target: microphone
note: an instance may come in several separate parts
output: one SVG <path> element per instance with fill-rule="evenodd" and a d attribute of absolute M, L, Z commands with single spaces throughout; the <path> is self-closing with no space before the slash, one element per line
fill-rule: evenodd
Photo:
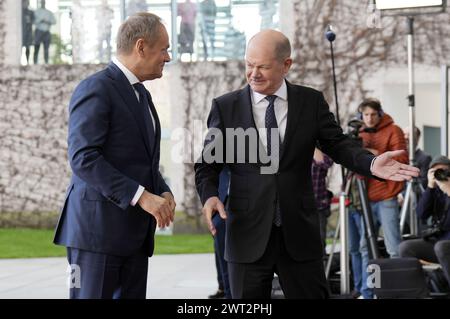
<path fill-rule="evenodd" d="M 335 32 L 333 30 L 332 25 L 329 24 L 327 27 L 325 34 L 326 39 L 330 42 L 333 42 L 335 40 L 336 36 Z"/>

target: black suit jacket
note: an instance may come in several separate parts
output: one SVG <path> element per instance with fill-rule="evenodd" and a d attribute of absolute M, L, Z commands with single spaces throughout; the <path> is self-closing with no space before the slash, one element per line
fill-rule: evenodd
<path fill-rule="evenodd" d="M 287 124 L 278 173 L 272 174 L 261 174 L 261 163 L 250 163 L 247 144 L 245 154 L 239 154 L 245 157 L 244 164 L 224 158 L 231 172 L 230 192 L 226 209 L 228 216 L 226 223 L 226 260 L 230 262 L 246 263 L 253 262 L 260 258 L 264 252 L 270 236 L 275 208 L 275 200 L 278 193 L 282 217 L 282 228 L 287 250 L 291 257 L 299 261 L 312 260 L 321 258 L 322 250 L 311 177 L 311 164 L 316 143 L 320 142 L 322 150 L 337 162 L 360 174 L 370 176 L 370 165 L 374 155 L 360 148 L 357 143 L 345 136 L 331 113 L 322 93 L 310 88 L 294 85 L 287 82 L 288 100 Z M 255 128 L 249 86 L 243 89 L 226 94 L 213 100 L 208 120 L 208 129 L 215 128 L 225 133 L 225 128 Z M 210 196 L 217 196 L 218 176 L 224 164 L 219 161 L 208 163 L 200 159 L 195 165 L 197 189 L 203 204 Z M 221 144 L 218 138 L 206 140 L 204 152 L 212 145 L 218 149 L 229 142 L 224 134 L 225 143 Z M 226 157 L 227 148 L 220 149 Z"/>

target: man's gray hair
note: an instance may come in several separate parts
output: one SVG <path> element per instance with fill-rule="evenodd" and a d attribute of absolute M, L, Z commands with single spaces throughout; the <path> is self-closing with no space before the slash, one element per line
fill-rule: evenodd
<path fill-rule="evenodd" d="M 146 12 L 141 12 L 130 16 L 120 27 L 117 36 L 117 54 L 130 54 L 137 40 L 143 38 L 150 44 L 156 41 L 160 35 L 162 24 L 161 18 L 154 14 Z"/>
<path fill-rule="evenodd" d="M 273 39 L 274 49 L 274 54 L 276 59 L 281 62 L 284 62 L 285 59 L 290 58 L 291 54 L 291 45 L 289 39 L 283 34 L 277 31 L 277 32 L 281 36 L 277 37 L 279 38 Z M 248 42 L 248 44 L 258 35 L 257 33 L 256 35 L 252 36 Z"/>
<path fill-rule="evenodd" d="M 283 61 L 291 56 L 291 48 L 290 41 L 286 38 L 282 39 L 275 42 L 275 56 L 279 61 Z"/>

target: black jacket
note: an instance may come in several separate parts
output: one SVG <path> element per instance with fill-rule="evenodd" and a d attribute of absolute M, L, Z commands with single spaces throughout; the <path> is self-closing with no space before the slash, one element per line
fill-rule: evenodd
<path fill-rule="evenodd" d="M 299 261 L 320 259 L 323 251 L 319 231 L 319 226 L 311 178 L 311 164 L 316 143 L 320 141 L 321 149 L 336 162 L 341 163 L 362 175 L 370 175 L 370 165 L 374 156 L 369 152 L 360 148 L 358 144 L 343 134 L 321 93 L 313 89 L 287 83 L 288 101 L 287 124 L 278 173 L 270 174 L 261 174 L 262 160 L 259 156 L 258 163 L 252 163 L 248 144 L 245 145 L 245 154 L 236 154 L 236 147 L 232 146 L 235 151 L 233 159 L 228 158 L 232 143 L 225 135 L 226 128 L 256 129 L 252 111 L 251 94 L 249 86 L 214 99 L 208 120 L 209 129 L 215 128 L 223 133 L 224 143 L 218 138 L 207 139 L 203 153 L 203 160 L 196 163 L 195 168 L 197 189 L 203 204 L 212 196 L 217 196 L 219 175 L 224 165 L 221 160 L 211 163 L 205 163 L 205 153 L 214 149 L 224 154 L 223 162 L 230 168 L 231 174 L 230 192 L 226 209 L 228 216 L 226 220 L 226 248 L 225 257 L 228 262 L 248 263 L 256 261 L 263 255 L 270 236 L 275 208 L 275 201 L 278 193 L 282 217 L 282 228 L 287 250 L 291 257 Z M 243 163 L 236 163 L 238 155 Z"/>
<path fill-rule="evenodd" d="M 432 189 L 427 187 L 423 194 L 418 202 L 416 210 L 418 217 L 425 221 L 431 216 L 435 216 L 442 221 L 441 228 L 445 231 L 436 239 L 441 240 L 450 240 L 450 205 L 445 211 L 446 201 L 448 196 L 444 193 L 437 187 Z"/>

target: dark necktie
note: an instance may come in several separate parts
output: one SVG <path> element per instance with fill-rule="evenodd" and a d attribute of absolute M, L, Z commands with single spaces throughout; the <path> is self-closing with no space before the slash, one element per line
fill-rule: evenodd
<path fill-rule="evenodd" d="M 139 95 L 139 103 L 142 107 L 141 112 L 143 115 L 144 120 L 150 141 L 150 142 L 152 146 L 155 141 L 155 130 L 152 119 L 150 114 L 151 110 L 150 108 L 148 96 L 148 92 L 145 88 L 143 84 L 139 83 L 137 83 L 132 86 L 138 91 Z"/>
<path fill-rule="evenodd" d="M 277 97 L 276 95 L 270 95 L 265 97 L 269 102 L 269 104 L 266 110 L 265 119 L 265 124 L 267 132 L 267 152 L 270 157 L 272 150 L 271 139 L 272 129 L 277 129 L 278 127 L 274 109 L 274 102 Z M 279 204 L 278 195 L 277 196 L 275 206 L 275 211 L 273 223 L 278 227 L 282 225 L 281 217 L 281 213 Z M 277 154 L 280 154 L 280 150 L 279 150 Z M 277 145 L 280 146 L 281 142 Z"/>
<path fill-rule="evenodd" d="M 265 97 L 269 102 L 269 104 L 266 110 L 265 117 L 265 125 L 267 132 L 267 152 L 270 157 L 271 154 L 271 134 L 272 129 L 274 129 L 278 128 L 277 122 L 274 109 L 274 101 L 278 97 L 274 95 L 270 95 Z"/>

